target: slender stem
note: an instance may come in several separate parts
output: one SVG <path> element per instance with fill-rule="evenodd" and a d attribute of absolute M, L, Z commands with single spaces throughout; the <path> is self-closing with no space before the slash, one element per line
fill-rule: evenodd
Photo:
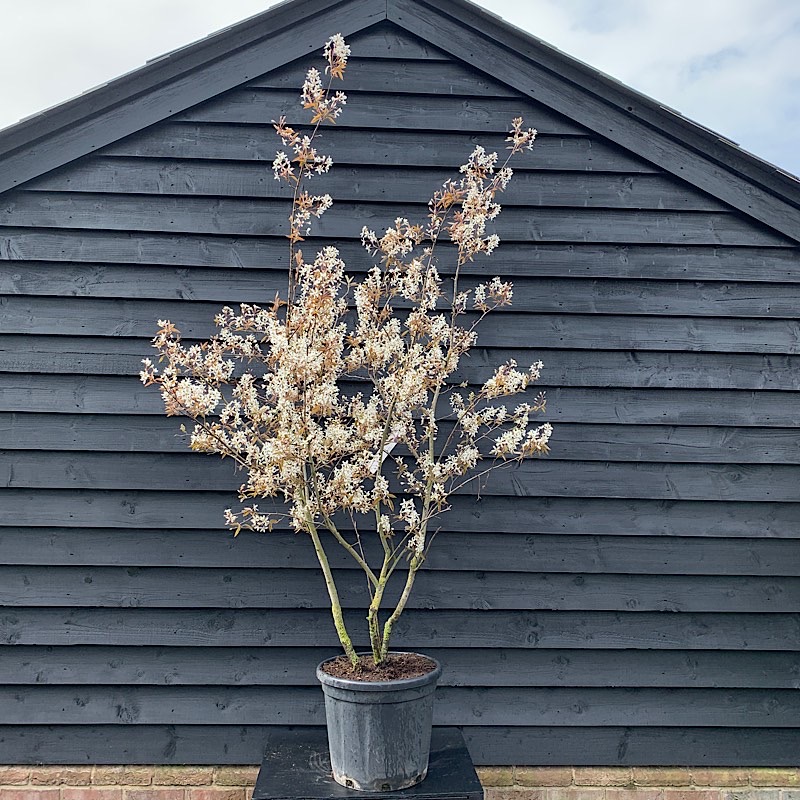
<path fill-rule="evenodd" d="M 413 587 L 414 580 L 416 573 L 424 560 L 424 555 L 420 553 L 416 553 L 411 560 L 405 586 L 396 607 L 384 625 L 383 632 L 383 637 L 381 647 L 381 662 L 388 655 L 390 638 L 393 626 L 404 610 Z"/>
<path fill-rule="evenodd" d="M 331 604 L 331 608 L 334 624 L 340 641 L 348 659 L 353 666 L 358 665 L 358 657 L 353 646 L 345 625 L 341 605 L 329 563 L 320 540 L 318 532 L 309 513 L 306 518 L 307 523 L 317 557 L 323 572 Z"/>

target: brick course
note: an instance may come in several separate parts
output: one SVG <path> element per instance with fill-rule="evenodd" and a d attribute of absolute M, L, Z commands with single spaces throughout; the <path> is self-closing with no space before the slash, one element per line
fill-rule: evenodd
<path fill-rule="evenodd" d="M 486 791 L 486 800 L 800 800 L 800 768 L 579 767 L 518 767 L 480 767 L 477 771 Z M 0 765 L 0 800 L 249 800 L 258 771 L 256 766 L 36 766 Z"/>

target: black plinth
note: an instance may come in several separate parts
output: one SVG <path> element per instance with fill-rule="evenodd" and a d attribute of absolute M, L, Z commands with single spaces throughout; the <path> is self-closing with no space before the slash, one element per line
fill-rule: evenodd
<path fill-rule="evenodd" d="M 483 800 L 483 791 L 461 733 L 457 728 L 433 728 L 428 776 L 422 783 L 408 789 L 377 793 L 356 791 L 337 784 L 332 777 L 325 729 L 300 729 L 278 732 L 269 735 L 262 764 L 253 793 L 253 800 L 336 800 L 344 798 L 395 800 Z"/>

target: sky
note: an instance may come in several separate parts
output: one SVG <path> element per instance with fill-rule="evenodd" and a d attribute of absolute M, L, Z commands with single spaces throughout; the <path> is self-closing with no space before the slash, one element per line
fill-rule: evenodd
<path fill-rule="evenodd" d="M 800 0 L 477 0 L 477 4 L 545 41 L 725 136 L 749 151 L 796 175 L 800 175 L 800 150 L 796 145 L 800 106 Z M 268 0 L 5 0 L 1 0 L 4 40 L 0 55 L 0 129 L 142 65 L 147 60 L 184 45 L 278 4 Z"/>

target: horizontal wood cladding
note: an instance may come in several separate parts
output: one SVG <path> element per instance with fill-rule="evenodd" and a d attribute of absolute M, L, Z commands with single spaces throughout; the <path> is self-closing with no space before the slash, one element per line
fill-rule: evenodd
<path fill-rule="evenodd" d="M 543 133 L 562 135 L 588 135 L 587 129 L 548 108 L 526 99 L 498 97 L 486 98 L 480 96 L 456 97 L 445 95 L 416 95 L 359 92 L 348 97 L 347 111 L 337 121 L 337 129 L 406 129 L 414 131 L 424 128 L 444 132 L 490 132 L 507 134 L 513 118 L 521 116 Z M 272 137 L 271 122 L 285 116 L 288 124 L 296 127 L 308 125 L 309 116 L 298 101 L 298 90 L 275 89 L 265 90 L 243 88 L 232 90 L 221 96 L 174 116 L 175 121 L 260 125 L 267 136 Z"/>
<path fill-rule="evenodd" d="M 652 462 L 674 462 L 752 464 L 800 464 L 800 432 L 795 428 L 729 428 L 721 426 L 682 426 L 598 425 L 575 423 L 561 423 L 556 437 L 552 440 L 548 461 L 562 460 Z M 159 453 L 186 453 L 188 437 L 181 433 L 177 419 L 133 415 L 67 414 L 56 415 L 18 412 L 0 412 L 0 433 L 4 447 L 9 450 L 49 450 L 56 446 L 63 451 L 81 451 Z M 442 422 L 441 428 L 446 434 L 449 427 Z"/>
<path fill-rule="evenodd" d="M 397 95 L 399 87 L 407 94 L 421 94 L 502 97 L 519 98 L 519 93 L 507 85 L 461 63 L 449 60 L 440 61 L 428 58 L 375 58 L 351 55 L 347 63 L 345 83 L 337 84 L 350 93 L 373 92 L 387 92 Z M 295 92 L 305 81 L 307 68 L 297 60 L 284 67 L 275 70 L 247 83 L 248 88 L 287 89 Z M 360 46 L 356 44 L 350 46 L 357 53 Z"/>
<path fill-rule="evenodd" d="M 226 197 L 288 199 L 286 186 L 275 181 L 270 164 L 189 160 L 97 157 L 77 164 L 65 174 L 48 176 L 26 185 L 25 191 L 56 193 L 64 192 Z M 727 211 L 726 205 L 704 195 L 685 191 L 676 179 L 650 174 L 635 175 L 598 172 L 544 172 L 519 169 L 500 198 L 503 206 L 622 208 Z M 361 169 L 341 166 L 325 177 L 325 190 L 339 201 L 420 203 L 456 174 L 451 170 L 376 167 Z"/>
<path fill-rule="evenodd" d="M 447 665 L 438 683 L 444 686 L 613 687 L 797 689 L 800 653 L 727 651 L 535 649 L 426 648 L 426 653 Z M 320 661 L 339 654 L 336 648 L 291 647 L 245 647 L 241 648 L 129 646 L 49 646 L 19 645 L 8 649 L 0 663 L 0 685 L 128 686 L 318 686 L 314 668 Z"/>
<path fill-rule="evenodd" d="M 474 762 L 479 765 L 614 765 L 643 765 L 704 764 L 716 766 L 795 766 L 800 737 L 796 728 L 716 728 L 640 726 L 567 727 L 563 726 L 481 726 L 478 721 L 462 729 Z M 0 725 L 0 744 L 10 763 L 40 763 L 45 753 L 50 763 L 71 764 L 81 763 L 118 764 L 120 759 L 132 764 L 185 764 L 190 762 L 212 764 L 257 764 L 262 757 L 267 734 L 280 736 L 281 726 L 149 725 Z"/>
<path fill-rule="evenodd" d="M 469 532 L 449 531 L 441 533 L 440 547 L 431 549 L 423 569 L 437 571 L 491 571 L 615 575 L 645 575 L 798 576 L 800 572 L 800 550 L 796 539 L 689 536 L 645 536 L 530 534 L 484 530 Z M 0 528 L 0 539 L 5 565 L 62 566 L 106 566 L 243 569 L 316 569 L 316 558 L 308 542 L 282 529 L 267 535 L 244 532 L 235 538 L 220 526 L 216 529 L 142 529 L 8 526 Z M 327 555 L 335 568 L 352 568 L 351 557 L 336 547 Z M 365 554 L 375 558 L 381 546 L 371 536 L 362 540 Z"/>
<path fill-rule="evenodd" d="M 434 724 L 443 725 L 509 725 L 528 725 L 532 715 L 539 724 L 555 726 L 608 726 L 637 725 L 714 727 L 793 728 L 800 708 L 800 693 L 794 690 L 766 689 L 698 689 L 561 687 L 528 689 L 521 687 L 468 688 L 441 686 L 435 694 Z M 28 689 L 0 687 L 0 714 L 5 725 L 21 719 L 35 725 L 70 724 L 110 725 L 114 724 L 175 725 L 202 723 L 212 715 L 218 725 L 272 724 L 277 725 L 324 725 L 324 696 L 318 687 L 296 687 L 290 690 L 268 687 L 129 687 L 125 689 L 37 686 Z"/>
<path fill-rule="evenodd" d="M 289 222 L 283 216 L 286 209 L 284 201 L 266 199 L 181 197 L 153 196 L 146 204 L 131 196 L 68 192 L 56 194 L 18 191 L 6 195 L 0 202 L 2 221 L 9 226 L 134 231 L 229 234 L 251 236 L 286 236 Z M 726 212 L 597 209 L 575 208 L 540 208 L 535 212 L 511 206 L 499 217 L 496 228 L 502 239 L 510 241 L 591 242 L 640 242 L 672 244 L 782 246 L 790 244 L 788 239 L 765 228 L 759 229 Z M 335 218 L 327 214 L 315 223 L 319 236 L 350 238 L 359 238 L 364 226 L 382 229 L 388 221 L 412 213 L 408 207 L 388 204 L 380 206 L 342 202 L 337 204 Z M 425 211 L 423 206 L 417 216 L 424 219 Z"/>
<path fill-rule="evenodd" d="M 525 245 L 503 242 L 502 270 L 503 276 L 667 279 L 672 280 L 719 280 L 800 283 L 800 261 L 796 249 L 771 247 L 697 246 L 558 244 L 529 243 Z M 288 246 L 277 239 L 260 239 L 256 237 L 190 236 L 92 231 L 0 228 L 0 261 L 15 262 L 9 277 L 8 265 L 1 273 L 4 281 L 25 279 L 19 268 L 19 262 L 73 262 L 79 267 L 86 263 L 94 271 L 113 264 L 168 265 L 182 269 L 192 266 L 286 270 L 288 262 Z M 314 250 L 329 243 L 338 247 L 343 258 L 356 273 L 371 266 L 362 247 L 354 242 L 310 239 L 306 247 Z M 490 262 L 480 259 L 463 266 L 463 275 L 491 276 L 498 273 L 487 266 Z M 76 283 L 75 292 L 81 292 L 93 281 L 85 277 Z M 48 269 L 48 264 L 32 263 L 30 269 Z M 441 272 L 449 274 L 446 264 Z"/>
<path fill-rule="evenodd" d="M 792 427 L 797 424 L 798 410 L 793 402 L 787 403 L 781 391 L 706 390 L 645 388 L 620 389 L 610 388 L 600 392 L 584 387 L 547 390 L 547 409 L 539 417 L 544 420 L 574 423 L 770 427 Z M 93 375 L 53 375 L 0 373 L 0 393 L 3 411 L 66 414 L 124 414 L 163 415 L 163 402 L 157 392 L 128 377 Z"/>
<path fill-rule="evenodd" d="M 417 167 L 446 168 L 453 175 L 477 144 L 499 151 L 506 147 L 504 135 L 496 132 L 466 133 L 429 131 L 422 140 L 418 132 L 374 129 L 366 131 L 327 128 L 325 132 L 325 152 L 331 156 L 340 170 L 346 165 L 371 165 Z M 261 125 L 237 124 L 234 130 L 227 124 L 177 122 L 169 120 L 152 129 L 148 129 L 104 148 L 103 156 L 127 156 L 141 158 L 180 158 L 193 160 L 258 161 L 269 171 L 279 143 L 271 129 Z M 539 170 L 611 171 L 637 174 L 660 173 L 658 169 L 629 152 L 587 135 L 556 135 L 540 134 L 536 141 L 536 162 L 528 162 L 530 167 Z"/>
<path fill-rule="evenodd" d="M 479 499 L 465 495 L 455 495 L 451 502 L 452 509 L 439 520 L 443 531 L 494 531 L 500 533 L 540 533 L 723 537 L 749 538 L 758 537 L 797 538 L 800 524 L 800 503 L 771 502 L 664 500 L 640 499 L 517 497 L 513 498 L 486 496 Z M 27 525 L 48 527 L 67 525 L 75 527 L 161 528 L 167 520 L 171 527 L 221 530 L 223 510 L 232 504 L 231 492 L 210 490 L 192 495 L 189 504 L 186 492 L 56 489 L 2 489 L 0 493 L 0 525 L 20 526 L 19 508 L 26 508 L 24 521 Z M 345 517 L 339 526 L 349 531 Z M 264 500 L 260 506 L 267 509 L 271 505 Z"/>
<path fill-rule="evenodd" d="M 478 647 L 482 648 L 603 649 L 798 651 L 799 613 L 770 614 L 717 612 L 595 611 L 537 611 L 427 610 L 409 609 L 396 624 L 393 644 L 399 649 L 451 648 Z M 307 646 L 310 640 L 320 647 L 333 648 L 339 643 L 327 609 L 246 609 L 62 608 L 13 607 L 3 609 L 0 615 L 0 643 L 18 645 L 125 645 L 238 647 L 243 646 Z M 354 645 L 361 647 L 367 644 L 362 611 L 346 611 L 345 621 L 353 632 Z"/>
<path fill-rule="evenodd" d="M 488 610 L 731 612 L 800 612 L 800 577 L 760 576 L 605 575 L 574 573 L 551 574 L 538 572 L 535 560 L 529 559 L 529 572 L 462 571 L 426 569 L 418 575 L 408 609 Z M 305 609 L 325 609 L 328 601 L 324 580 L 318 569 L 201 568 L 179 569 L 172 567 L 61 567 L 17 565 L 0 567 L 0 604 L 8 609 L 18 607 Z M 339 570 L 339 592 L 344 608 L 362 609 L 370 604 L 370 595 L 361 571 Z M 399 571 L 387 589 L 387 605 L 396 605 L 406 579 Z"/>
<path fill-rule="evenodd" d="M 800 473 L 800 465 L 748 464 L 721 465 L 684 463 L 650 464 L 624 462 L 568 461 L 532 459 L 498 471 L 489 480 L 481 483 L 481 494 L 511 497 L 595 497 L 670 500 L 739 500 L 755 502 L 798 501 L 796 489 Z M 17 450 L 0 452 L 0 485 L 10 488 L 65 488 L 204 492 L 209 486 L 230 491 L 232 498 L 245 480 L 232 463 L 196 454 L 107 453 Z M 472 496 L 477 492 L 477 484 L 468 484 L 455 492 Z M 400 483 L 390 481 L 394 491 L 400 492 Z"/>
<path fill-rule="evenodd" d="M 68 266 L 14 262 L 4 266 L 0 284 L 8 295 L 86 297 L 107 302 L 88 306 L 99 316 L 110 308 L 118 314 L 123 312 L 152 331 L 152 304 L 135 305 L 138 300 L 155 300 L 194 322 L 201 320 L 207 324 L 223 303 L 270 303 L 277 292 L 285 291 L 287 281 L 279 271 L 210 271 L 199 269 L 170 270 L 159 268 Z M 513 306 L 497 309 L 495 319 L 500 324 L 504 314 L 580 313 L 676 316 L 707 316 L 740 318 L 792 318 L 800 301 L 800 287 L 793 283 L 764 283 L 724 281 L 607 279 L 518 277 L 513 280 Z M 471 289 L 486 276 L 471 275 L 459 281 L 464 289 Z M 44 306 L 36 309 L 37 315 L 44 315 L 56 300 L 37 301 Z M 14 333 L 13 321 L 3 323 L 4 333 Z M 22 301 L 3 299 L 2 303 L 12 309 Z M 394 307 L 402 310 L 410 305 L 399 298 Z M 128 301 L 130 305 L 111 305 L 111 298 Z M 67 303 L 81 310 L 80 299 L 70 299 Z M 214 301 L 214 306 L 201 306 L 200 301 Z M 350 271 L 354 277 L 366 274 Z M 177 300 L 192 301 L 183 306 Z M 96 275 L 97 283 L 89 281 Z"/>
<path fill-rule="evenodd" d="M 761 319 L 595 314 L 525 314 L 515 311 L 489 316 L 480 326 L 477 344 L 485 348 L 524 348 L 535 342 L 539 350 L 529 347 L 527 354 L 529 358 L 551 348 L 691 352 L 800 354 L 800 321 L 785 319 Z M 213 318 L 220 310 L 219 304 L 122 300 L 83 298 L 77 301 L 39 297 L 31 298 L 15 295 L 0 299 L 0 334 L 70 335 L 140 337 L 142 357 L 153 355 L 148 343 L 157 330 L 156 319 L 172 320 L 186 339 L 206 338 L 214 332 Z M 468 325 L 475 317 L 470 314 L 464 318 Z"/>

